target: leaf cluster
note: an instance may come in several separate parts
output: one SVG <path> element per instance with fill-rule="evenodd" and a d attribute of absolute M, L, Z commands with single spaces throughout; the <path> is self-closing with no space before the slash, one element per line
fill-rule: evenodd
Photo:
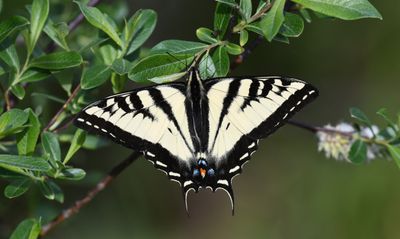
<path fill-rule="evenodd" d="M 356 120 L 354 127 L 356 129 L 355 136 L 356 140 L 352 144 L 348 156 L 351 161 L 358 164 L 364 162 L 368 159 L 368 151 L 376 156 L 388 158 L 394 160 L 400 169 L 400 114 L 395 121 L 384 107 L 376 112 L 382 119 L 384 123 L 384 127 L 378 127 L 378 124 L 374 124 L 367 116 L 364 112 L 357 108 L 350 108 L 350 116 Z"/>

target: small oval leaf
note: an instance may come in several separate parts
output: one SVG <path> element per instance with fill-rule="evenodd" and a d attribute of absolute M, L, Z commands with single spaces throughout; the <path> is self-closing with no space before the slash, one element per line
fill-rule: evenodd
<path fill-rule="evenodd" d="M 350 113 L 351 117 L 356 119 L 368 126 L 371 126 L 372 124 L 371 122 L 365 114 L 366 113 L 362 112 L 359 108 L 352 107 L 351 109 L 350 107 Z"/>
<path fill-rule="evenodd" d="M 222 77 L 226 76 L 229 71 L 229 57 L 227 52 L 224 46 L 219 46 L 214 53 L 212 57 L 215 65 L 215 71 L 216 77 Z"/>
<path fill-rule="evenodd" d="M 12 16 L 11 18 L 0 22 L 0 43 L 9 36 L 15 32 L 16 32 L 22 29 L 29 24 L 28 20 L 23 17 L 19 16 Z"/>
<path fill-rule="evenodd" d="M 216 43 L 218 41 L 213 35 L 213 31 L 207 28 L 201 27 L 196 30 L 196 36 L 197 36 L 199 40 L 209 43 Z"/>
<path fill-rule="evenodd" d="M 29 56 L 31 52 L 32 53 L 37 41 L 38 40 L 43 28 L 45 25 L 49 12 L 49 0 L 34 0 L 32 4 L 31 16 L 30 35 L 28 43 L 28 50 Z"/>
<path fill-rule="evenodd" d="M 179 40 L 166 40 L 159 43 L 151 49 L 151 52 L 155 54 L 158 53 L 182 54 L 186 54 L 193 55 L 199 52 L 208 46 L 208 45 L 198 42 Z"/>
<path fill-rule="evenodd" d="M 38 238 L 40 233 L 41 227 L 40 221 L 35 219 L 26 219 L 19 224 L 12 234 L 10 238 L 11 239 L 34 239 Z"/>
<path fill-rule="evenodd" d="M 361 140 L 356 140 L 351 146 L 348 156 L 352 163 L 359 164 L 365 161 L 367 157 L 367 147 L 366 143 Z"/>
<path fill-rule="evenodd" d="M 239 54 L 243 53 L 244 49 L 240 46 L 233 43 L 229 43 L 227 44 L 226 45 L 226 49 L 229 54 L 234 55 L 241 55 Z"/>
<path fill-rule="evenodd" d="M 272 41 L 272 40 L 277 34 L 278 33 L 280 28 L 284 21 L 284 12 L 285 0 L 275 0 L 272 7 L 261 20 L 259 24 L 260 27 L 263 31 L 265 37 L 268 41 Z"/>
<path fill-rule="evenodd" d="M 83 179 L 86 175 L 86 173 L 84 170 L 77 168 L 67 168 L 65 169 L 64 169 L 60 172 L 57 174 L 57 178 L 61 179 L 70 180 L 79 180 Z"/>
<path fill-rule="evenodd" d="M 82 75 L 81 84 L 82 89 L 86 89 L 85 90 L 94 88 L 99 86 L 106 82 L 110 77 L 111 73 L 111 71 L 110 67 L 103 65 L 99 64 L 86 69 L 85 70 Z"/>
<path fill-rule="evenodd" d="M 76 52 L 70 51 L 72 52 L 58 52 L 45 55 L 39 57 L 32 60 L 30 67 L 35 67 L 43 69 L 54 70 L 60 70 L 73 67 L 79 66 L 82 62 L 82 58 L 80 54 Z"/>
<path fill-rule="evenodd" d="M 155 54 L 144 58 L 140 61 L 130 70 L 129 75 L 130 79 L 136 82 L 145 82 L 152 81 L 153 78 L 157 78 L 178 73 L 185 69 L 188 64 L 194 60 L 194 56 L 185 54 L 186 55 L 179 55 L 159 54 Z"/>
<path fill-rule="evenodd" d="M 29 188 L 31 185 L 31 180 L 28 178 L 23 178 L 21 179 L 16 180 L 12 181 L 9 185 L 7 185 L 4 191 L 4 195 L 8 198 L 12 199 L 20 196 L 27 192 Z"/>
<path fill-rule="evenodd" d="M 104 14 L 97 8 L 93 7 L 89 7 L 77 1 L 74 1 L 79 7 L 82 13 L 87 20 L 90 24 L 106 33 L 112 40 L 120 46 L 122 47 L 123 43 L 114 27 L 115 25 L 108 16 Z"/>
<path fill-rule="evenodd" d="M 128 49 L 126 54 L 128 55 L 132 53 L 138 49 L 150 36 L 154 30 L 157 20 L 157 14 L 154 10 L 146 9 L 144 10 L 140 10 L 135 13 L 126 24 L 123 34 L 124 42 L 126 48 Z"/>
<path fill-rule="evenodd" d="M 285 13 L 285 19 L 283 24 L 280 29 L 279 33 L 287 37 L 296 37 L 300 36 L 303 31 L 304 27 L 304 22 L 302 18 L 299 15 L 290 13 Z"/>
<path fill-rule="evenodd" d="M 214 30 L 217 34 L 217 38 L 222 40 L 225 34 L 231 18 L 232 9 L 234 9 L 232 7 L 223 3 L 217 3 L 217 5 L 215 9 L 214 18 Z"/>
<path fill-rule="evenodd" d="M 293 0 L 293 2 L 299 3 L 305 7 L 317 12 L 330 16 L 338 18 L 345 20 L 352 20 L 364 18 L 375 18 L 382 19 L 381 14 L 366 0 Z"/>
<path fill-rule="evenodd" d="M 14 155 L 0 154 L 0 167 L 8 168 L 8 166 L 13 167 L 35 171 L 47 172 L 51 169 L 47 161 L 44 159 L 40 157 L 22 156 L 18 155 Z"/>

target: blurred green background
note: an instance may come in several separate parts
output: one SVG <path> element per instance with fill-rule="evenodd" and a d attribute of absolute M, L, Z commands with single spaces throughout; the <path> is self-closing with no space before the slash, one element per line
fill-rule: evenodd
<path fill-rule="evenodd" d="M 77 215 L 59 226 L 46 238 L 265 238 L 284 239 L 288 238 L 305 239 L 313 238 L 338 239 L 362 238 L 366 239 L 387 238 L 400 238 L 400 171 L 392 161 L 379 160 L 359 166 L 324 158 L 322 153 L 317 152 L 317 141 L 313 134 L 289 125 L 262 142 L 260 148 L 242 174 L 233 181 L 236 200 L 236 215 L 231 217 L 229 199 L 222 190 L 214 194 L 209 191 L 202 191 L 197 194 L 191 193 L 189 197 L 190 219 L 185 212 L 180 187 L 142 158 L 137 161 Z M 247 60 L 229 75 L 283 75 L 297 77 L 313 84 L 320 89 L 320 98 L 296 115 L 295 119 L 317 126 L 349 120 L 348 111 L 349 106 L 358 106 L 376 120 L 375 112 L 381 107 L 386 107 L 394 114 L 399 111 L 400 63 L 400 23 L 398 15 L 400 1 L 370 0 L 383 16 L 384 20 L 363 20 L 347 22 L 313 17 L 313 22 L 307 25 L 301 38 L 291 40 L 291 45 L 276 42 L 260 45 Z M 51 218 L 62 208 L 66 208 L 79 198 L 113 166 L 126 157 L 131 151 L 117 145 L 111 145 L 95 152 L 82 151 L 74 159 L 74 165 L 87 169 L 88 175 L 83 182 L 62 184 L 66 197 L 64 205 L 42 199 L 39 192 L 32 190 L 25 196 L 16 200 L 0 199 L 0 236 L 5 238 L 24 217 L 43 215 Z M 152 8 L 158 12 L 158 22 L 155 32 L 145 46 L 150 47 L 163 40 L 170 39 L 195 40 L 195 30 L 201 26 L 212 26 L 215 1 L 175 0 L 127 0 L 123 1 L 103 1 L 102 7 L 117 15 L 130 14 L 141 8 Z M 4 1 L 2 19 L 22 11 L 24 5 L 30 2 L 25 0 L 11 1 Z M 50 10 L 54 13 L 63 12 L 64 20 L 72 19 L 78 12 L 77 6 L 69 1 L 57 0 L 50 3 L 63 3 L 65 9 L 59 7 Z M 54 84 L 48 83 L 48 91 L 62 91 Z M 2 190 L 6 183 L 1 182 Z M 79 30 L 73 34 L 82 34 Z"/>

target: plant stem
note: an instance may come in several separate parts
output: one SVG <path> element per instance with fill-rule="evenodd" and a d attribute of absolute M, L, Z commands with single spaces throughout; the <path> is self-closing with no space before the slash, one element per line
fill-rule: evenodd
<path fill-rule="evenodd" d="M 60 116 L 66 109 L 71 102 L 76 96 L 80 90 L 81 88 L 80 84 L 78 84 L 70 96 L 64 104 L 59 110 L 53 117 L 47 125 L 43 130 L 44 131 L 48 131 L 56 122 Z"/>
<path fill-rule="evenodd" d="M 134 152 L 127 158 L 113 168 L 111 170 L 101 181 L 97 183 L 95 187 L 90 190 L 84 197 L 76 201 L 72 206 L 65 210 L 60 214 L 53 220 L 47 224 L 42 227 L 40 234 L 42 237 L 46 235 L 59 224 L 74 215 L 78 213 L 80 209 L 90 203 L 97 194 L 102 191 L 122 172 L 130 165 L 142 155 L 138 152 Z"/>

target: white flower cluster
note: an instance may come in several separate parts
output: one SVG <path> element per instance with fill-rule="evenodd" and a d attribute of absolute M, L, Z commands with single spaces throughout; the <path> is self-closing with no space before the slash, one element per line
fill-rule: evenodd
<path fill-rule="evenodd" d="M 324 152 L 327 158 L 333 158 L 337 160 L 343 160 L 349 162 L 351 162 L 348 157 L 351 146 L 355 140 L 361 136 L 362 137 L 367 139 L 371 139 L 377 134 L 379 130 L 377 126 L 367 127 L 362 127 L 361 131 L 357 131 L 351 124 L 345 123 L 339 123 L 337 126 L 327 125 L 317 132 L 318 141 L 318 150 Z M 372 145 L 368 144 L 367 151 L 367 159 L 370 160 L 375 159 L 379 154 L 379 147 L 376 145 Z"/>

